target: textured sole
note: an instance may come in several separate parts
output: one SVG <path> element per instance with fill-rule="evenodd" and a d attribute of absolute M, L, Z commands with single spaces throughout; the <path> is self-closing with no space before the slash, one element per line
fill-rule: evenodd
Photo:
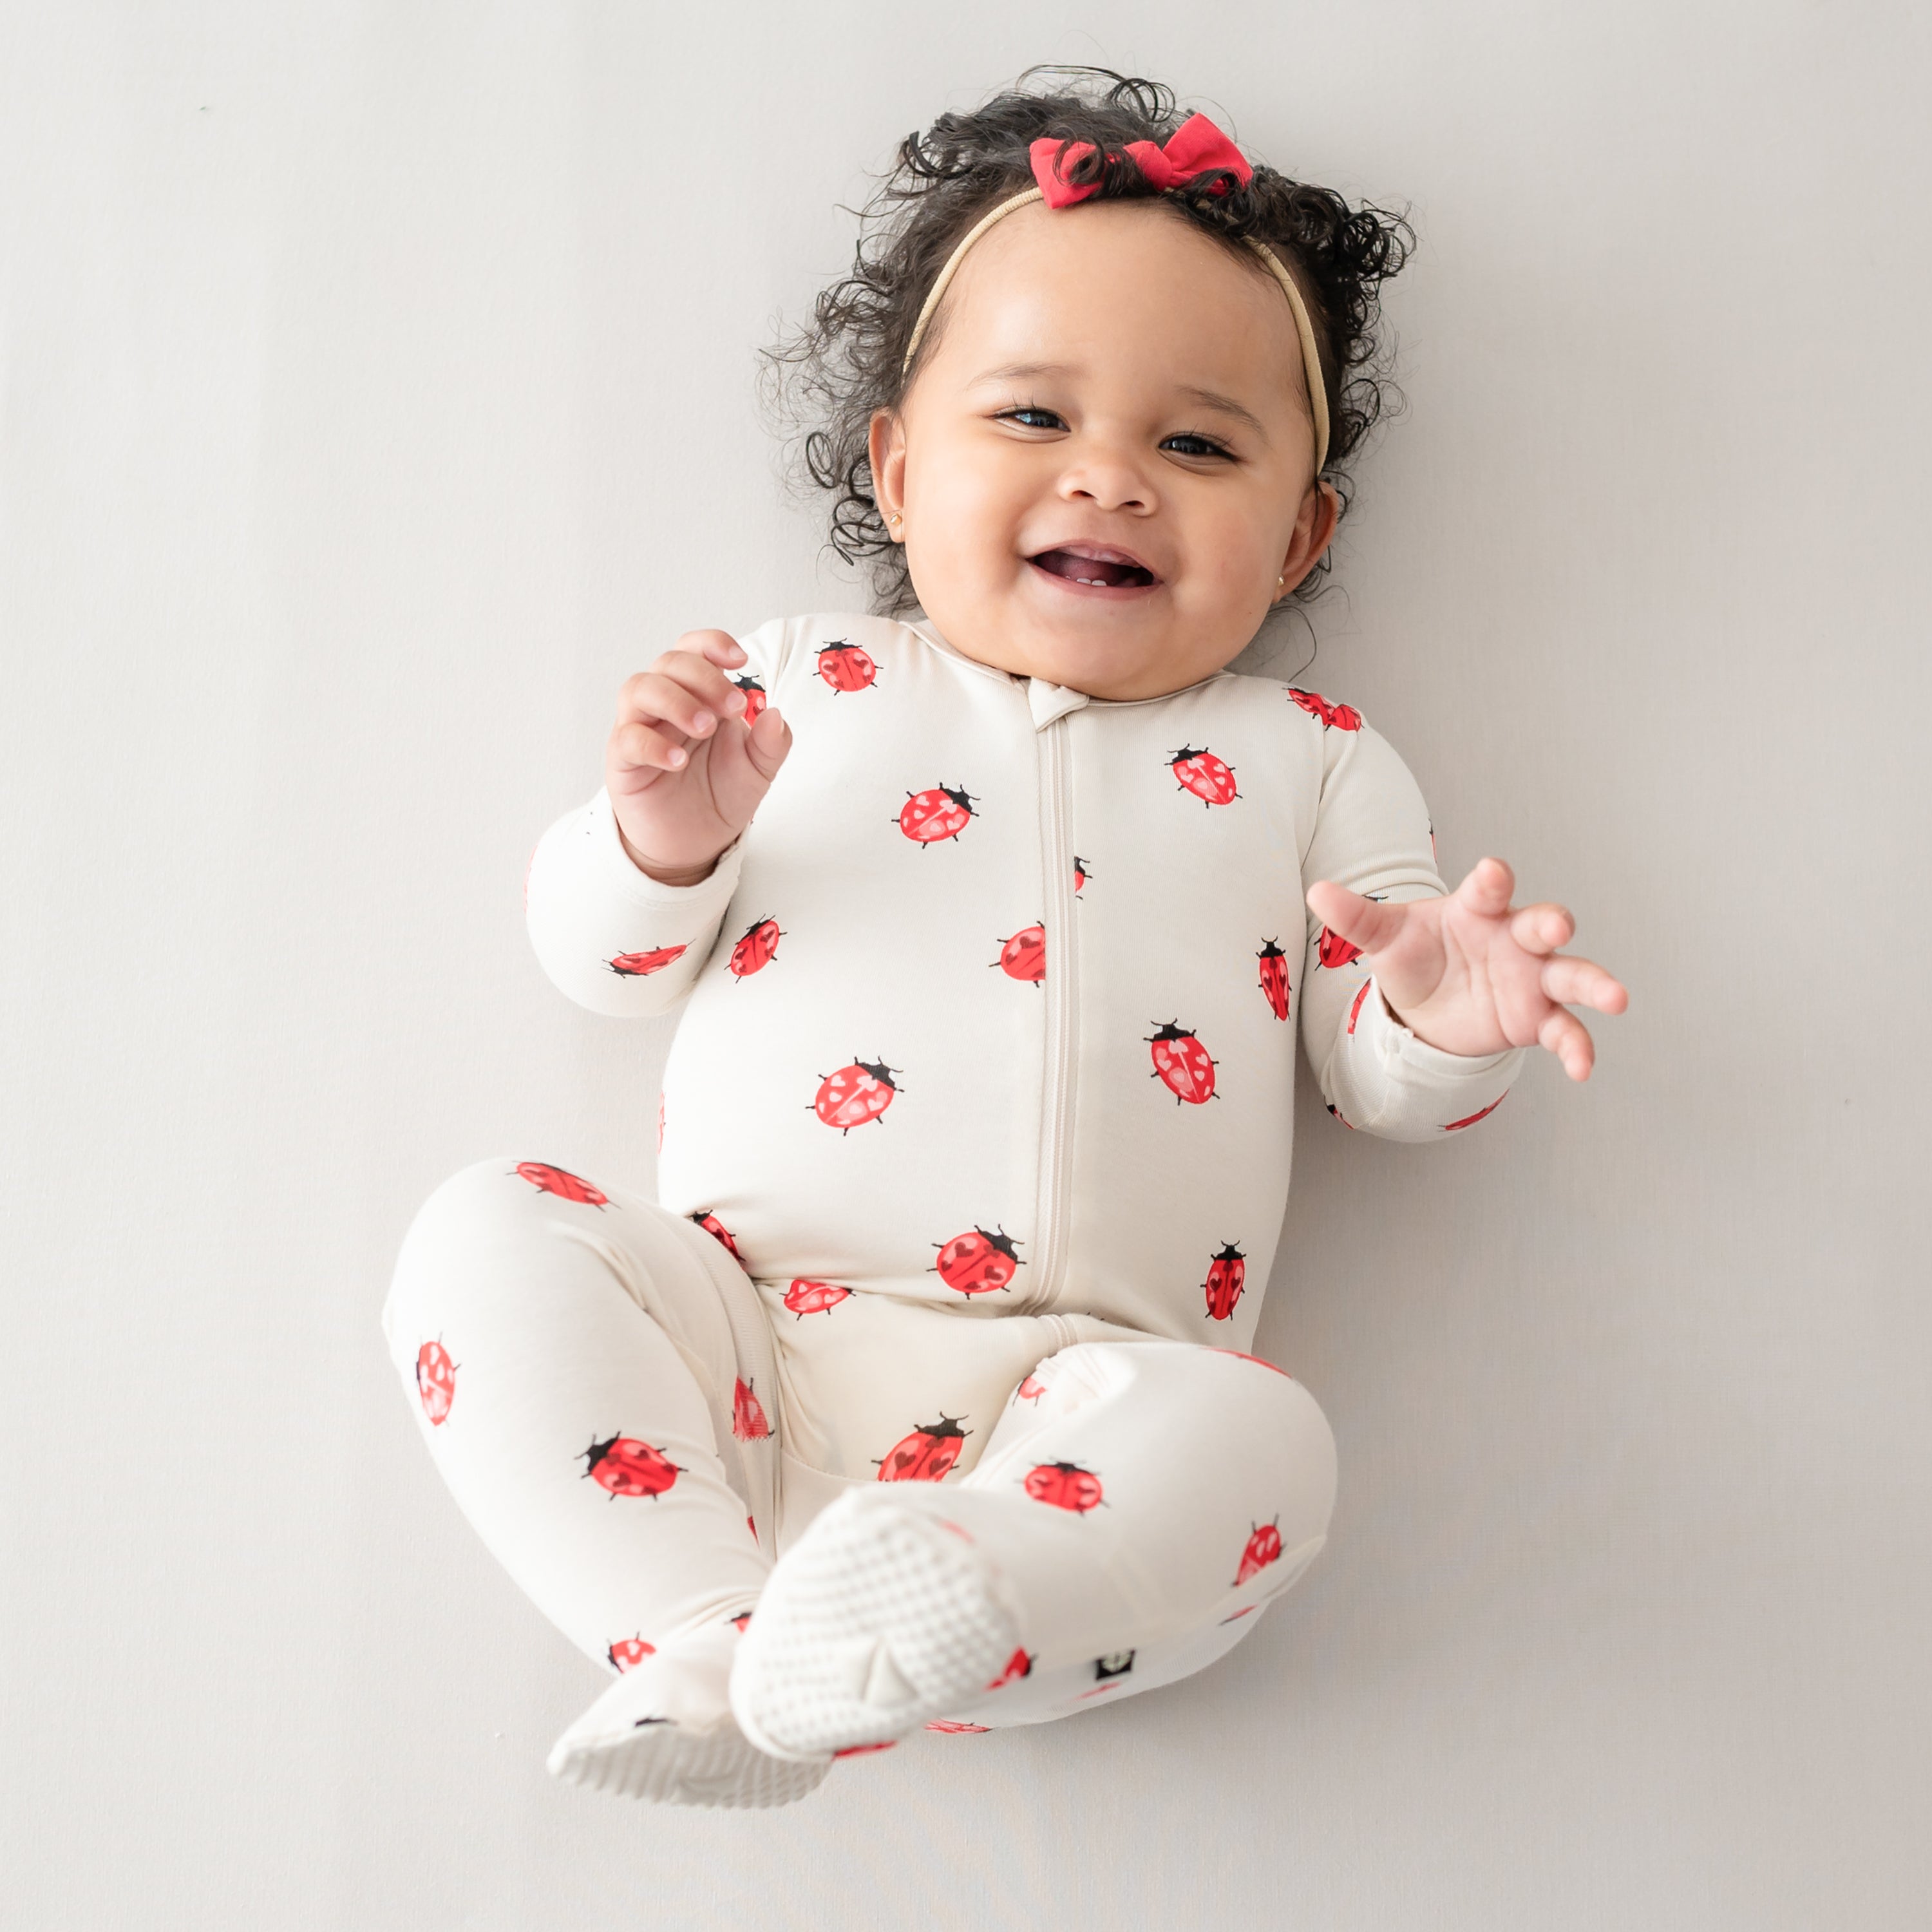
<path fill-rule="evenodd" d="M 826 1776 L 830 1761 L 799 1762 L 778 1759 L 754 1748 L 728 1718 L 706 1732 L 695 1732 L 670 1719 L 646 1720 L 626 1735 L 609 1739 L 573 1741 L 570 1733 L 560 1741 L 547 1761 L 549 1771 L 563 1782 L 632 1798 L 674 1804 L 732 1808 L 767 1808 L 785 1805 L 808 1796 Z"/>
<path fill-rule="evenodd" d="M 987 1689 L 1021 1644 L 1018 1614 L 999 1572 L 963 1532 L 877 1490 L 851 1490 L 824 1510 L 769 1578 L 731 1668 L 730 1698 L 742 1735 L 770 1756 L 810 1762 L 830 1753 L 894 1741 Z"/>

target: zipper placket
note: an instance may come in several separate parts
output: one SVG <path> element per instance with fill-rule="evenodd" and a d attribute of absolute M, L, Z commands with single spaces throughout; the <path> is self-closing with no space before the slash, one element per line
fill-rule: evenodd
<path fill-rule="evenodd" d="M 1040 732 L 1042 765 L 1042 869 L 1047 887 L 1048 928 L 1043 987 L 1047 1001 L 1037 1228 L 1040 1231 L 1030 1305 L 1036 1311 L 1049 1309 L 1058 1296 L 1064 1265 L 1068 1158 L 1077 1037 L 1077 1012 L 1074 995 L 1078 959 L 1073 927 L 1070 855 L 1066 845 L 1066 772 L 1067 755 L 1064 715 Z"/>

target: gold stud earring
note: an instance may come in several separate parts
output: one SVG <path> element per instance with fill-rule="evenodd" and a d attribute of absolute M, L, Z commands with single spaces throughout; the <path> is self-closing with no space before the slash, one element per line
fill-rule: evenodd
<path fill-rule="evenodd" d="M 887 519 L 889 524 L 896 526 L 903 521 L 902 514 L 896 512 L 889 514 Z"/>

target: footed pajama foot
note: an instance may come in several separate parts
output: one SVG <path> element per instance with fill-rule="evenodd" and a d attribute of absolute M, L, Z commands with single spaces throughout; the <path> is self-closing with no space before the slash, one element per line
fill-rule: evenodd
<path fill-rule="evenodd" d="M 968 1534 L 937 1514 L 907 1508 L 882 1490 L 854 1489 L 826 1508 L 772 1572 L 739 1648 L 730 1679 L 730 1702 L 743 1736 L 773 1756 L 809 1764 L 835 1752 L 893 1741 L 987 1689 L 1022 1642 L 1019 1608 L 1003 1574 Z"/>
<path fill-rule="evenodd" d="M 777 1807 L 802 1798 L 821 1782 L 832 1762 L 830 1753 L 781 1760 L 749 1742 L 734 1718 L 728 1692 L 733 1658 L 742 1639 L 729 1627 L 670 1642 L 625 1673 L 560 1738 L 548 1760 L 548 1769 L 562 1781 L 656 1802 L 699 1806 L 748 1808 Z"/>

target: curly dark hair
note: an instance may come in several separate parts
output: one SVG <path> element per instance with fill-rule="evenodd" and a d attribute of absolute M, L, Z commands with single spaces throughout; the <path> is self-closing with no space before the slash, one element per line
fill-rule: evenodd
<path fill-rule="evenodd" d="M 1149 198 L 1157 193 L 1124 149 L 1132 141 L 1166 142 L 1183 118 L 1166 86 L 1096 68 L 1040 66 L 970 113 L 947 113 L 901 142 L 895 165 L 859 214 L 862 231 L 851 273 L 818 295 L 811 320 L 763 353 L 761 385 L 767 412 L 788 442 L 795 480 L 804 490 L 831 493 L 830 545 L 854 566 L 870 565 L 877 610 L 895 616 L 916 606 L 902 548 L 891 541 L 874 497 L 867 444 L 872 412 L 898 406 L 930 351 L 938 332 L 930 326 L 910 368 L 902 371 L 907 343 L 926 296 L 958 241 L 993 206 L 1033 182 L 1029 144 L 1042 136 L 1091 143 L 1094 152 L 1063 169 L 1070 183 L 1097 182 L 1099 199 Z M 1393 357 L 1380 338 L 1379 285 L 1404 266 L 1417 238 L 1406 218 L 1366 203 L 1353 210 L 1340 194 L 1258 165 L 1245 188 L 1224 170 L 1206 173 L 1165 197 L 1168 206 L 1252 266 L 1246 236 L 1274 248 L 1301 291 L 1315 331 L 1332 428 L 1324 473 L 1347 508 L 1351 480 L 1340 467 L 1382 416 L 1398 413 L 1402 399 L 1387 374 Z M 1292 594 L 1299 601 L 1316 595 L 1331 566 L 1328 552 Z M 1029 88 L 1037 76 L 1054 77 L 1051 92 Z"/>

